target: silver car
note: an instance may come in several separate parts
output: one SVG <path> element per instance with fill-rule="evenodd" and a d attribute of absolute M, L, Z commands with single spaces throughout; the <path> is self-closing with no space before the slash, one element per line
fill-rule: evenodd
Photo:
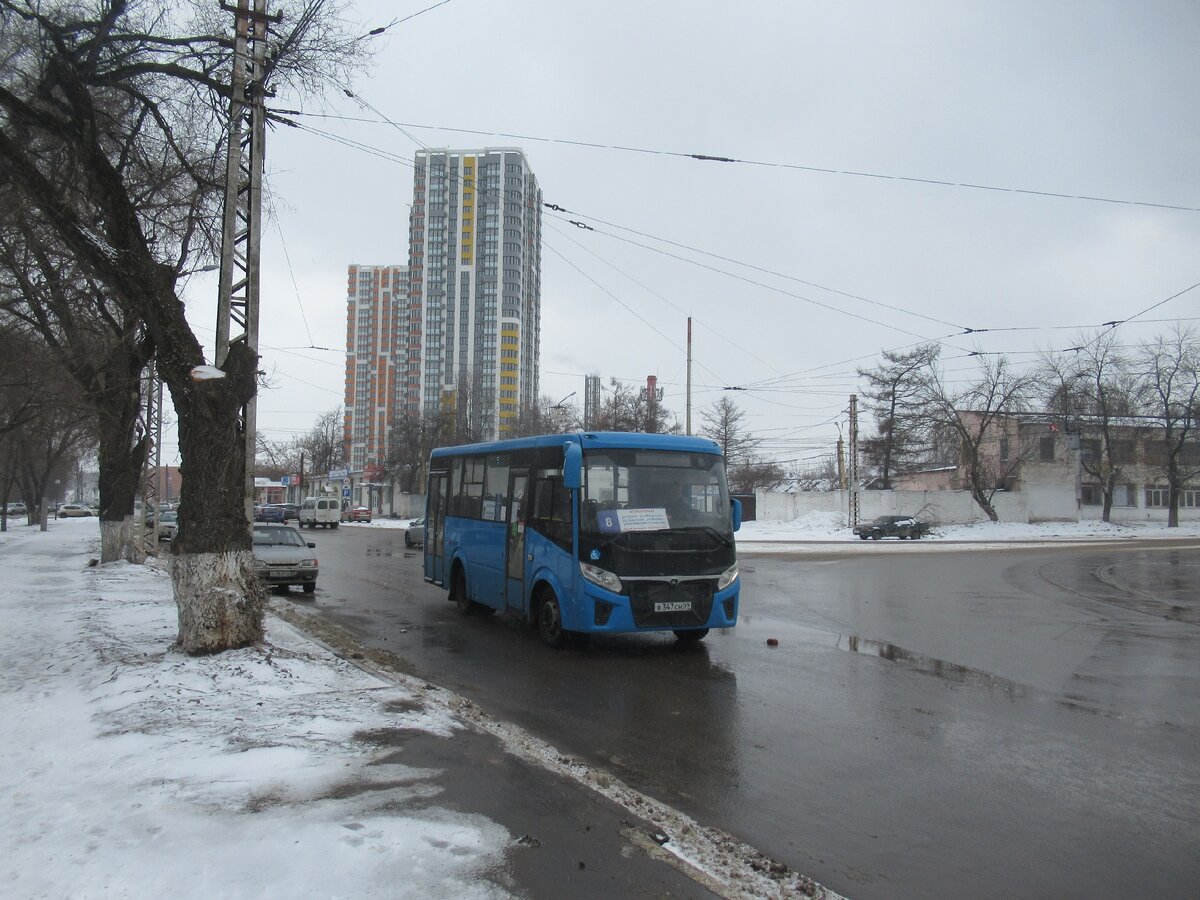
<path fill-rule="evenodd" d="M 255 573 L 266 585 L 281 588 L 285 591 L 292 585 L 301 585 L 305 593 L 315 593 L 320 564 L 313 551 L 315 543 L 307 542 L 296 527 L 282 524 L 255 523 L 253 527 L 253 546 Z"/>
<path fill-rule="evenodd" d="M 423 546 L 425 523 L 425 518 L 423 516 L 409 522 L 405 527 L 404 543 L 406 547 Z"/>
<path fill-rule="evenodd" d="M 172 541 L 176 535 L 178 514 L 176 510 L 165 510 L 159 514 L 158 533 L 158 537 L 159 541 Z"/>

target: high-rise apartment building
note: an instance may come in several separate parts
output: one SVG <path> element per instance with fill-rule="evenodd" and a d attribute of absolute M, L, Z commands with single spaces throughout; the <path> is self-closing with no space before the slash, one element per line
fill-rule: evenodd
<path fill-rule="evenodd" d="M 348 270 L 344 440 L 347 466 L 356 471 L 385 463 L 388 430 L 405 357 L 405 348 L 397 345 L 397 335 L 407 322 L 408 290 L 408 267 L 397 265 L 350 265 Z"/>
<path fill-rule="evenodd" d="M 538 366 L 540 339 L 541 191 L 522 151 L 514 147 L 477 150 L 424 150 L 416 153 L 412 209 L 410 217 L 410 268 L 404 377 L 398 395 L 398 410 L 426 415 L 434 411 L 455 414 L 461 433 L 465 421 L 470 433 L 489 440 L 510 434 L 522 409 L 532 408 L 538 395 Z"/>
<path fill-rule="evenodd" d="M 407 266 L 349 266 L 344 439 L 348 465 L 356 472 L 385 463 L 389 430 L 401 415 L 441 415 L 453 423 L 456 437 L 470 436 L 486 440 L 509 436 L 523 410 L 532 409 L 537 400 L 540 339 L 541 192 L 521 149 L 491 148 L 479 150 L 425 150 L 416 152 Z"/>

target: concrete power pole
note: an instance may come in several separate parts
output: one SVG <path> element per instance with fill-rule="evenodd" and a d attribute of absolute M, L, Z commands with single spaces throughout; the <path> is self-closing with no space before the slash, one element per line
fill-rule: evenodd
<path fill-rule="evenodd" d="M 231 110 L 229 130 L 214 364 L 222 369 L 231 345 L 241 341 L 257 356 L 259 323 L 259 269 L 265 132 L 264 87 L 268 24 L 273 19 L 266 13 L 266 0 L 237 0 L 236 8 L 222 3 L 222 8 L 235 13 L 234 60 L 231 79 Z M 252 521 L 254 474 L 256 450 L 256 395 L 242 408 L 241 423 L 245 444 L 245 505 L 247 522 Z"/>
<path fill-rule="evenodd" d="M 853 527 L 859 523 L 859 487 L 857 399 L 856 395 L 850 395 L 849 402 L 849 431 L 848 464 L 849 492 L 849 525 Z"/>
<path fill-rule="evenodd" d="M 686 371 L 686 432 L 687 436 L 692 436 L 692 367 L 693 363 L 692 348 L 692 317 L 688 316 L 687 321 L 687 348 Z"/>

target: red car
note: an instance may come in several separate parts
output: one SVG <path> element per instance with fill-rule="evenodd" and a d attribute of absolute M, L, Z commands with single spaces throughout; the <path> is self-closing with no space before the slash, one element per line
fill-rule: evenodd
<path fill-rule="evenodd" d="M 369 507 L 362 506 L 358 506 L 343 512 L 343 520 L 350 522 L 365 522 L 370 523 L 372 520 L 372 513 Z"/>

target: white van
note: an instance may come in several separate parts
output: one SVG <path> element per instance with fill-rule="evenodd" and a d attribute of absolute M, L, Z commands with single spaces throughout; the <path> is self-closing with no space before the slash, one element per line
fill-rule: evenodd
<path fill-rule="evenodd" d="M 341 511 L 340 500 L 335 497 L 310 497 L 305 499 L 301 505 L 299 515 L 299 524 L 301 528 L 307 525 L 313 528 L 320 526 L 337 528 L 339 524 Z"/>

